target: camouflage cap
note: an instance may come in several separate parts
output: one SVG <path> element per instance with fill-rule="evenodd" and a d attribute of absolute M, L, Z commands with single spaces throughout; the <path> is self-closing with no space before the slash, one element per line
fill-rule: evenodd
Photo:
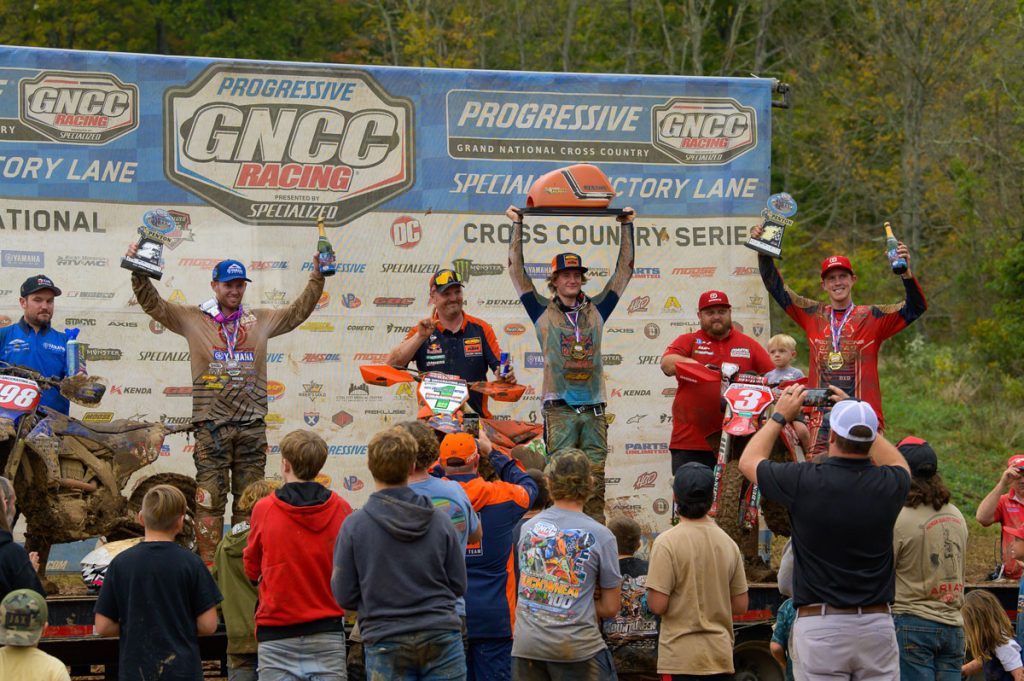
<path fill-rule="evenodd" d="M 46 600 L 42 595 L 31 589 L 18 589 L 8 594 L 0 603 L 0 643 L 8 646 L 21 647 L 33 646 L 37 644 L 47 623 L 48 611 Z"/>

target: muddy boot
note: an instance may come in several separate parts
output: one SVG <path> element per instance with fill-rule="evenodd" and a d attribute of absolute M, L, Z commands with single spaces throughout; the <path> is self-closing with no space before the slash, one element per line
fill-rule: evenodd
<path fill-rule="evenodd" d="M 594 479 L 594 488 L 591 495 L 584 504 L 583 512 L 599 523 L 605 524 L 605 469 L 603 464 L 592 464 L 592 475 Z"/>
<path fill-rule="evenodd" d="M 221 538 L 223 530 L 223 516 L 213 516 L 204 514 L 201 506 L 197 509 L 196 528 L 196 542 L 198 553 L 207 566 L 212 566 L 216 550 Z"/>

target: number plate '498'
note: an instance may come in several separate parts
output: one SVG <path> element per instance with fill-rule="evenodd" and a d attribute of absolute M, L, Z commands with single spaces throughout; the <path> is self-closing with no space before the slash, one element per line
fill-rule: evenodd
<path fill-rule="evenodd" d="M 35 410 L 39 404 L 41 396 L 41 392 L 37 383 L 29 379 L 11 376 L 0 376 L 0 411 L 25 412 L 30 412 Z"/>

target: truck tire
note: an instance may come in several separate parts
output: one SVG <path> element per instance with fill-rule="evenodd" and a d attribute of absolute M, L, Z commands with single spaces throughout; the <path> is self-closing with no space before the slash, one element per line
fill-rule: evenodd
<path fill-rule="evenodd" d="M 734 664 L 735 668 L 734 681 L 784 681 L 784 672 L 771 654 L 768 640 L 746 640 L 736 644 L 734 648 Z"/>
<path fill-rule="evenodd" d="M 128 512 L 134 520 L 141 508 L 143 499 L 148 491 L 157 485 L 167 484 L 177 488 L 183 493 L 186 499 L 186 509 L 184 525 L 182 531 L 175 539 L 177 543 L 192 551 L 196 550 L 195 519 L 196 503 L 195 499 L 196 491 L 196 483 L 194 478 L 179 473 L 159 473 L 147 477 L 141 480 L 133 490 L 128 500 Z M 133 520 L 122 528 L 122 532 L 129 531 L 127 536 L 119 536 L 116 538 L 126 538 L 130 536 L 141 536 L 145 530 Z M 136 534 L 130 531 L 138 529 Z"/>

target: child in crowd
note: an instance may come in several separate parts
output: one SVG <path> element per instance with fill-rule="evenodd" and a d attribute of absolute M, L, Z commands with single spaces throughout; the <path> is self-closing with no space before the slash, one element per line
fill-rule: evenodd
<path fill-rule="evenodd" d="M 988 591 L 974 590 L 965 595 L 962 610 L 967 656 L 971 661 L 963 665 L 961 672 L 965 678 L 983 671 L 985 681 L 1024 681 L 1024 663 L 1021 656 L 1021 647 L 1013 637 L 1013 630 L 1004 609 L 996 597 Z"/>
<path fill-rule="evenodd" d="M 238 511 L 246 517 L 234 525 L 217 546 L 213 566 L 213 575 L 224 597 L 221 608 L 228 636 L 227 655 L 229 681 L 257 681 L 257 646 L 254 617 L 258 594 L 256 586 L 246 577 L 243 564 L 243 554 L 250 532 L 249 516 L 256 502 L 272 493 L 282 485 L 278 480 L 259 480 L 250 484 L 242 494 L 237 505 Z"/>
<path fill-rule="evenodd" d="M 30 554 L 20 545 L 13 541 L 13 521 L 16 514 L 16 496 L 13 486 L 8 479 L 0 477 L 0 596 L 21 588 L 30 588 L 45 596 L 45 590 L 38 576 L 38 555 L 34 552 Z"/>
<path fill-rule="evenodd" d="M 658 626 L 658 618 L 647 608 L 646 591 L 646 581 L 648 570 L 648 562 L 635 556 L 641 545 L 642 528 L 633 518 L 620 515 L 609 519 L 608 528 L 616 538 L 620 573 L 623 577 L 620 610 L 615 617 L 604 620 L 602 627 L 621 681 L 657 681 L 661 678 L 651 670 L 656 670 Z"/>
<path fill-rule="evenodd" d="M 417 442 L 404 428 L 394 428 L 377 433 L 368 444 L 368 467 L 377 487 L 363 508 L 355 512 L 343 525 L 334 550 L 334 568 L 331 583 L 338 604 L 358 611 L 358 623 L 364 644 L 365 667 L 368 679 L 404 679 L 427 678 L 466 679 L 466 666 L 461 633 L 462 623 L 456 612 L 456 599 L 465 592 L 467 582 L 464 550 L 461 538 L 445 512 L 434 508 L 431 499 L 409 488 L 407 482 L 416 465 Z"/>
<path fill-rule="evenodd" d="M 334 599 L 331 589 L 332 558 L 335 541 L 344 520 L 352 511 L 347 501 L 314 480 L 327 460 L 328 448 L 323 439 L 311 431 L 295 429 L 280 441 L 282 487 L 256 503 L 251 514 L 251 529 L 243 559 L 246 577 L 259 583 L 258 607 L 255 616 L 260 681 L 301 678 L 315 678 L 321 681 L 344 681 L 346 669 L 344 611 Z"/>
<path fill-rule="evenodd" d="M 539 513 L 551 506 L 551 501 L 543 471 L 536 468 L 527 468 L 525 472 L 537 485 L 538 493 L 530 507 L 524 515 L 515 526 L 512 533 L 513 541 L 513 563 L 516 585 L 519 581 L 520 573 L 518 550 L 518 544 L 523 526 Z"/>
<path fill-rule="evenodd" d="M 138 516 L 146 534 L 143 542 L 118 554 L 110 563 L 95 608 L 95 633 L 101 636 L 119 636 L 119 678 L 125 681 L 139 679 L 201 678 L 203 674 L 197 636 L 214 634 L 218 622 L 216 606 L 223 598 L 201 557 L 175 543 L 174 538 L 182 529 L 187 505 L 186 498 L 180 490 L 170 485 L 156 485 L 146 493 Z"/>
<path fill-rule="evenodd" d="M 45 598 L 39 593 L 31 589 L 18 589 L 6 595 L 0 603 L 0 658 L 0 679 L 9 680 L 24 679 L 34 681 L 71 681 L 66 665 L 58 659 L 38 649 L 37 644 L 47 624 L 48 608 Z"/>
<path fill-rule="evenodd" d="M 562 449 L 547 466 L 545 472 L 553 505 L 524 525 L 518 544 L 520 570 L 512 652 L 513 677 L 519 681 L 537 681 L 551 679 L 617 679 L 611 655 L 597 625 L 597 618 L 611 617 L 618 612 L 620 603 L 620 577 L 614 536 L 607 528 L 583 513 L 584 504 L 591 496 L 594 486 L 590 460 L 580 449 Z"/>
<path fill-rule="evenodd" d="M 794 675 L 792 661 L 789 655 L 789 640 L 792 627 L 796 617 L 796 613 L 792 598 L 788 598 L 779 606 L 770 643 L 770 651 L 773 657 L 785 671 L 785 681 L 794 681 Z"/>

